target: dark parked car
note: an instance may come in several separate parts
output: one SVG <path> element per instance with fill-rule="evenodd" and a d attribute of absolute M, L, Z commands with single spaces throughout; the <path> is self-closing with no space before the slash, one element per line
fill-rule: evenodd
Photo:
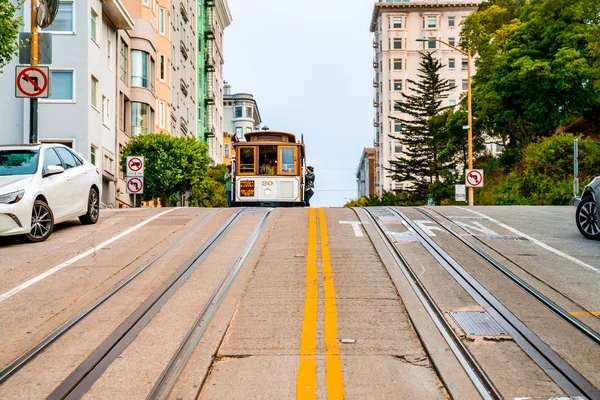
<path fill-rule="evenodd" d="M 585 238 L 596 240 L 600 240 L 600 176 L 593 179 L 592 182 L 585 187 L 580 203 L 577 208 L 576 215 L 576 221 L 578 229 Z"/>

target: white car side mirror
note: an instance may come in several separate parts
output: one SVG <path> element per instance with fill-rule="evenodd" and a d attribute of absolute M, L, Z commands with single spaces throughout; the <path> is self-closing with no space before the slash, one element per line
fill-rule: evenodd
<path fill-rule="evenodd" d="M 64 168 L 62 166 L 56 165 L 49 165 L 46 170 L 46 171 L 43 176 L 45 177 L 53 175 L 60 174 L 64 172 Z"/>

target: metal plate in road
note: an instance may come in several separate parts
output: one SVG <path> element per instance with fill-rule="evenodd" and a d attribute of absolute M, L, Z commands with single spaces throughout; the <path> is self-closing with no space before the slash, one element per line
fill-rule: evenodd
<path fill-rule="evenodd" d="M 500 325 L 486 312 L 450 312 L 449 314 L 453 319 L 466 334 L 468 336 L 506 336 L 508 335 Z"/>

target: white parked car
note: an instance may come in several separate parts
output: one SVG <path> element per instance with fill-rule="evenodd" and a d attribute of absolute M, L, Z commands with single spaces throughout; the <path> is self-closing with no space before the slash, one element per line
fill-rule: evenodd
<path fill-rule="evenodd" d="M 20 145 L 0 146 L 0 236 L 22 235 L 29 242 L 40 242 L 46 240 L 52 232 L 56 223 L 78 217 L 83 224 L 95 224 L 99 217 L 99 204 L 101 183 L 98 169 L 65 146 L 56 144 L 39 144 L 35 145 Z"/>

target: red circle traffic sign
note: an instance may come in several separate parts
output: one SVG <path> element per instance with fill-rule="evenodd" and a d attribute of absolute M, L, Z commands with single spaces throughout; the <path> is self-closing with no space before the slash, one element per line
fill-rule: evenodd
<path fill-rule="evenodd" d="M 140 178 L 129 178 L 127 181 L 127 185 L 130 192 L 134 194 L 136 194 L 142 191 L 143 187 L 143 184 Z"/>
<path fill-rule="evenodd" d="M 478 186 L 482 184 L 483 178 L 482 174 L 478 171 L 472 170 L 467 175 L 466 179 L 468 184 L 472 186 Z"/>
<path fill-rule="evenodd" d="M 46 90 L 48 83 L 48 78 L 41 69 L 33 67 L 25 69 L 21 71 L 17 77 L 17 87 L 20 92 L 27 96 L 33 97 L 42 94 Z M 39 85 L 26 73 L 30 71 L 34 71 L 40 74 L 43 79 L 43 84 Z M 27 92 L 21 85 L 21 79 L 25 80 L 35 87 L 34 93 Z"/>
<path fill-rule="evenodd" d="M 142 167 L 143 163 L 141 159 L 136 157 L 130 159 L 129 162 L 128 166 L 131 171 L 136 172 L 140 171 Z M 137 163 L 134 163 L 134 161 L 137 161 Z"/>

